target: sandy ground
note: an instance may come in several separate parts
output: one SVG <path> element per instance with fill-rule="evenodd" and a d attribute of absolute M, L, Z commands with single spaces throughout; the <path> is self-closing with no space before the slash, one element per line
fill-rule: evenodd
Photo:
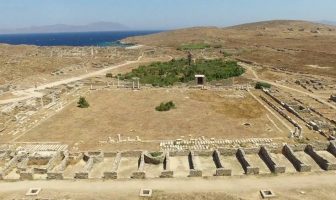
<path fill-rule="evenodd" d="M 321 169 L 319 165 L 310 157 L 312 156 L 310 156 L 304 152 L 295 152 L 295 153 L 302 162 L 308 165 L 311 165 L 312 169 L 310 170 L 315 171 L 323 171 L 323 169 Z"/>
<path fill-rule="evenodd" d="M 189 174 L 190 169 L 189 165 L 188 158 L 187 156 L 183 157 L 171 157 L 170 160 L 170 166 L 172 171 L 174 171 L 174 177 L 187 177 Z"/>
<path fill-rule="evenodd" d="M 272 158 L 274 158 L 274 162 L 280 166 L 282 166 L 286 167 L 286 173 L 295 173 L 297 172 L 295 168 L 291 162 L 282 154 L 277 154 L 271 153 Z"/>
<path fill-rule="evenodd" d="M 242 138 L 265 137 L 288 137 L 286 130 L 285 134 L 278 131 L 278 127 L 285 128 L 277 119 L 271 116 L 272 120 L 271 122 L 267 116 L 267 112 L 264 107 L 246 93 L 242 91 L 209 91 L 178 89 L 144 89 L 140 91 L 120 90 L 113 89 L 109 91 L 95 91 L 86 97 L 91 106 L 87 109 L 83 109 L 77 108 L 75 102 L 37 127 L 31 130 L 18 140 L 22 142 L 40 142 L 51 141 L 64 142 L 70 144 L 80 143 L 80 147 L 88 149 L 98 146 L 99 141 L 107 141 L 109 137 L 117 140 L 117 134 L 121 134 L 124 139 L 128 137 L 135 139 L 137 135 L 143 140 L 155 141 L 159 140 L 176 139 L 182 136 L 187 137 L 191 136 L 196 137 L 204 136 L 229 139 Z M 155 111 L 155 107 L 164 101 L 169 101 L 174 100 L 177 108 L 165 113 Z M 105 148 L 116 150 L 131 149 L 137 148 L 135 144 L 122 146 L 112 144 Z M 250 123 L 251 127 L 244 126 L 244 123 Z M 143 148 L 146 144 L 142 143 L 137 144 L 142 144 L 138 148 Z M 148 144 L 149 148 L 153 147 L 153 144 Z M 273 123 L 277 124 L 277 128 Z"/>
<path fill-rule="evenodd" d="M 138 158 L 136 157 L 122 157 L 120 163 L 118 171 L 118 178 L 130 178 L 133 172 L 136 172 L 138 169 Z"/>
<path fill-rule="evenodd" d="M 108 199 L 113 196 L 114 199 L 138 199 L 140 188 L 146 188 L 153 189 L 153 195 L 152 199 L 222 199 L 225 197 L 231 197 L 223 199 L 242 199 L 250 200 L 261 199 L 259 192 L 262 189 L 271 189 L 277 195 L 276 199 L 291 200 L 307 199 L 310 200 L 317 199 L 326 200 L 333 200 L 336 194 L 335 186 L 336 182 L 335 176 L 335 172 L 302 174 L 297 175 L 265 176 L 231 177 L 206 179 L 202 178 L 184 179 L 165 179 L 135 180 L 125 181 L 121 180 L 115 181 L 30 181 L 20 182 L 0 182 L 0 199 L 21 199 L 25 198 L 25 194 L 29 188 L 43 188 L 37 198 L 66 199 Z"/>
<path fill-rule="evenodd" d="M 216 166 L 213 160 L 213 157 L 209 156 L 210 157 L 199 156 L 195 156 L 195 161 L 201 170 L 202 170 L 203 176 L 207 176 L 211 177 L 215 174 L 216 168 Z"/>
<path fill-rule="evenodd" d="M 240 163 L 235 156 L 221 156 L 221 159 L 223 167 L 227 169 L 231 169 L 232 171 L 232 175 L 241 175 L 245 174 L 245 173 Z"/>
<path fill-rule="evenodd" d="M 110 172 L 112 169 L 114 162 L 115 158 L 113 157 L 108 157 L 104 158 L 103 162 L 102 162 L 95 164 L 89 174 L 89 177 L 92 178 L 102 178 L 105 171 L 106 172 Z"/>

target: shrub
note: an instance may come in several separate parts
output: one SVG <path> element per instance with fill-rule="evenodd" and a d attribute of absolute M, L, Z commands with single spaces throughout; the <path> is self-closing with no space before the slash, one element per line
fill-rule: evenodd
<path fill-rule="evenodd" d="M 158 157 L 162 155 L 162 152 L 153 152 L 149 154 L 153 157 Z"/>
<path fill-rule="evenodd" d="M 257 82 L 255 88 L 258 89 L 267 88 L 271 88 L 271 85 L 267 83 L 263 82 Z"/>
<path fill-rule="evenodd" d="M 210 45 L 202 43 L 193 43 L 191 44 L 187 44 L 181 45 L 181 46 L 176 49 L 178 50 L 192 50 L 205 49 L 210 48 Z"/>
<path fill-rule="evenodd" d="M 130 72 L 120 77 L 121 80 L 126 79 L 130 79 L 133 77 L 139 77 L 142 84 L 150 84 L 154 86 L 161 86 L 161 87 L 173 85 L 178 82 L 186 83 L 195 80 L 195 74 L 204 74 L 208 81 L 220 80 L 242 75 L 246 70 L 240 66 L 234 61 L 225 61 L 221 59 L 209 60 L 200 59 L 195 63 L 191 63 L 190 67 L 187 59 L 181 59 L 179 60 L 174 60 L 167 62 L 156 62 L 149 65 L 144 66 L 134 69 Z"/>
<path fill-rule="evenodd" d="M 111 73 L 106 73 L 106 77 L 109 78 L 113 78 L 113 74 Z"/>
<path fill-rule="evenodd" d="M 154 109 L 157 109 L 155 110 L 160 112 L 167 111 L 168 111 L 177 107 L 175 105 L 173 102 L 174 101 L 170 101 L 165 103 L 163 102 L 158 106 Z"/>
<path fill-rule="evenodd" d="M 86 97 L 80 97 L 79 102 L 78 100 L 78 104 L 77 102 L 79 108 L 88 108 L 90 106 L 86 99 L 84 98 Z"/>

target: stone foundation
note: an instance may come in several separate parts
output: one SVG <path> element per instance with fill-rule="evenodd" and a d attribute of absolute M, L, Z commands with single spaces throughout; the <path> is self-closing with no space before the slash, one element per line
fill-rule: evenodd
<path fill-rule="evenodd" d="M 232 174 L 232 170 L 230 169 L 224 169 L 224 167 L 221 161 L 220 154 L 221 153 L 217 150 L 216 149 L 213 153 L 213 159 L 216 166 L 216 169 L 215 176 L 231 176 Z"/>
<path fill-rule="evenodd" d="M 120 164 L 121 158 L 121 153 L 117 153 L 117 154 L 112 167 L 112 170 L 108 172 L 104 172 L 104 177 L 102 178 L 107 179 L 117 179 L 118 177 L 118 169 Z"/>
<path fill-rule="evenodd" d="M 330 144 L 327 150 L 333 155 L 336 157 L 336 145 L 332 142 L 330 142 Z"/>
<path fill-rule="evenodd" d="M 244 150 L 240 149 L 239 148 L 236 154 L 236 156 L 238 160 L 241 164 L 244 170 L 246 175 L 255 174 L 259 174 L 259 169 L 258 167 L 254 167 L 250 165 L 250 164 L 247 160 L 246 161 L 245 154 Z"/>
<path fill-rule="evenodd" d="M 139 159 L 138 164 L 138 171 L 134 172 L 133 173 L 131 177 L 131 178 L 136 179 L 144 179 L 146 178 L 146 174 L 144 170 L 145 163 L 144 158 L 144 153 L 142 153 Z"/>
<path fill-rule="evenodd" d="M 118 173 L 114 171 L 110 172 L 104 172 L 103 178 L 106 179 L 117 179 L 118 177 Z"/>
<path fill-rule="evenodd" d="M 202 177 L 202 170 L 199 169 L 199 166 L 197 166 L 195 160 L 194 161 L 195 157 L 194 159 L 195 156 L 193 151 L 191 151 L 188 156 L 189 166 L 190 170 L 189 173 L 189 177 Z"/>
<path fill-rule="evenodd" d="M 63 173 L 61 172 L 48 172 L 47 175 L 47 179 L 52 180 L 63 180 L 64 176 L 63 178 Z"/>
<path fill-rule="evenodd" d="M 77 179 L 88 179 L 89 177 L 89 173 L 87 172 L 76 172 L 74 178 Z"/>
<path fill-rule="evenodd" d="M 30 170 L 26 170 L 28 171 L 21 171 L 20 174 L 20 180 L 33 180 L 33 172 Z"/>
<path fill-rule="evenodd" d="M 268 151 L 265 147 L 261 147 L 259 153 L 259 155 L 264 162 L 265 162 L 268 167 L 272 172 L 277 174 L 278 173 L 285 173 L 286 169 L 286 167 L 277 165 L 271 156 Z"/>
<path fill-rule="evenodd" d="M 144 159 L 145 163 L 149 164 L 158 165 L 162 163 L 163 163 L 163 162 L 165 158 L 165 154 L 164 156 L 163 152 L 161 156 L 153 157 L 150 153 L 146 152 L 144 154 Z"/>
<path fill-rule="evenodd" d="M 287 159 L 291 162 L 296 169 L 297 171 L 302 172 L 307 172 L 311 171 L 311 166 L 306 164 L 305 164 L 297 158 L 290 146 L 286 145 L 283 148 L 283 153 Z"/>
<path fill-rule="evenodd" d="M 317 154 L 317 153 L 313 148 L 311 145 L 307 145 L 307 146 L 305 150 L 306 153 L 311 156 L 318 165 L 323 169 L 328 171 L 329 170 L 336 170 L 336 165 L 335 163 L 331 163 L 327 160 L 321 156 Z"/>
<path fill-rule="evenodd" d="M 160 178 L 173 178 L 174 174 L 174 172 L 170 170 L 170 157 L 169 152 L 166 152 L 165 154 L 165 158 L 163 162 L 163 171 L 161 173 Z"/>

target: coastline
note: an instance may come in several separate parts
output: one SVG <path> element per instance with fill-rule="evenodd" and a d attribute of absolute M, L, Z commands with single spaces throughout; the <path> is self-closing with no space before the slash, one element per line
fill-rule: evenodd
<path fill-rule="evenodd" d="M 119 47 L 130 47 L 135 45 L 133 44 L 124 42 L 125 39 L 137 36 L 142 36 L 157 33 L 162 31 L 120 31 L 116 32 L 88 32 L 66 33 L 61 33 L 39 34 L 41 33 L 33 34 L 20 34 L 0 35 L 0 44 L 17 45 L 39 46 L 52 47 L 60 46 L 81 47 L 91 47 L 95 46 L 102 47 L 114 46 Z"/>

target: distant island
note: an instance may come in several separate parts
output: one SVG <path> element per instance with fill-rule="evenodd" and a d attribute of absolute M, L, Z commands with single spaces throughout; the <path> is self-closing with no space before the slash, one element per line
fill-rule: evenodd
<path fill-rule="evenodd" d="M 96 23 L 92 23 L 85 25 L 72 25 L 60 24 L 41 26 L 35 26 L 23 28 L 11 29 L 0 29 L 0 34 L 24 34 L 35 33 L 55 33 L 76 32 L 82 32 L 113 31 L 120 31 L 129 30 L 129 27 L 126 26 L 122 24 L 113 22 L 94 22 Z"/>

